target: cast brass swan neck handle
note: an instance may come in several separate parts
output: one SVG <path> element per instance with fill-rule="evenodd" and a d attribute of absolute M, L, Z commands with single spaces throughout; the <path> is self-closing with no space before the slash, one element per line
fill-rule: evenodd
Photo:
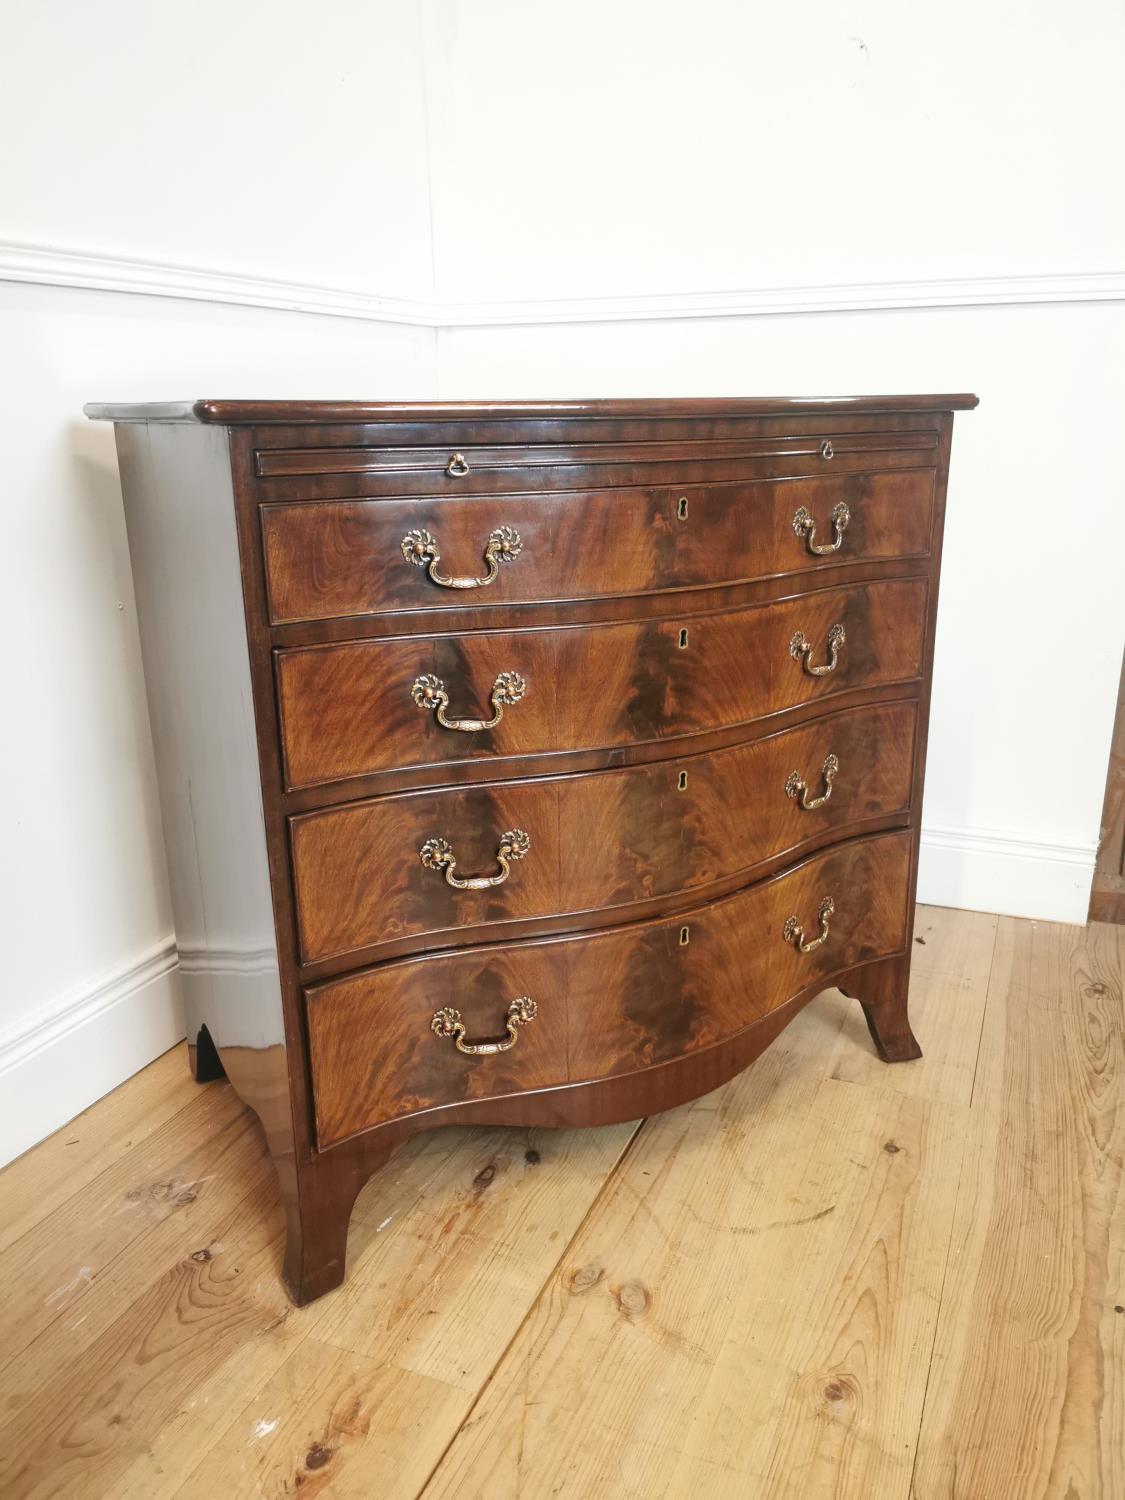
<path fill-rule="evenodd" d="M 519 672 L 505 671 L 496 676 L 490 697 L 495 714 L 488 720 L 466 718 L 454 719 L 447 716 L 449 697 L 442 679 L 432 674 L 424 674 L 416 678 L 411 688 L 411 695 L 416 705 L 424 710 L 434 710 L 437 723 L 446 729 L 469 733 L 491 730 L 501 722 L 504 707 L 518 703 L 527 691 L 526 681 Z"/>
<path fill-rule="evenodd" d="M 456 1049 L 463 1054 L 474 1056 L 494 1055 L 508 1050 L 515 1045 L 520 1027 L 535 1019 L 538 1006 L 530 996 L 522 996 L 512 1001 L 507 1008 L 505 1023 L 506 1037 L 473 1042 L 465 1041 L 466 1029 L 459 1010 L 448 1007 L 437 1010 L 431 1019 L 431 1029 L 438 1038 L 452 1038 Z"/>
<path fill-rule="evenodd" d="M 831 521 L 833 540 L 828 543 L 815 543 L 816 522 L 808 510 L 803 506 L 798 509 L 793 518 L 792 527 L 798 537 L 804 537 L 808 552 L 815 556 L 827 555 L 839 551 L 842 545 L 844 532 L 850 522 L 850 509 L 843 501 L 836 503 L 831 513 Z"/>
<path fill-rule="evenodd" d="M 504 884 L 510 873 L 511 862 L 520 860 L 530 852 L 531 838 L 523 829 L 513 829 L 501 835 L 496 855 L 499 871 L 494 875 L 461 878 L 455 875 L 456 859 L 451 844 L 443 837 L 432 837 L 421 846 L 420 859 L 424 867 L 444 873 L 446 884 L 457 889 L 479 890 Z"/>
<path fill-rule="evenodd" d="M 837 668 L 841 649 L 847 640 L 844 626 L 840 623 L 835 623 L 830 629 L 827 636 L 829 659 L 827 664 L 816 666 L 810 664 L 812 646 L 803 632 L 797 631 L 791 639 L 789 647 L 790 656 L 801 662 L 804 671 L 810 676 L 821 677 L 829 674 Z"/>
<path fill-rule="evenodd" d="M 837 756 L 830 752 L 825 758 L 821 768 L 824 781 L 825 789 L 822 795 L 810 799 L 808 783 L 801 777 L 798 771 L 791 772 L 785 784 L 785 792 L 788 797 L 798 801 L 798 806 L 804 810 L 813 811 L 827 803 L 832 794 L 834 781 L 839 769 L 839 761 Z"/>
<path fill-rule="evenodd" d="M 495 528 L 490 534 L 483 555 L 487 571 L 480 577 L 459 577 L 442 574 L 437 570 L 441 555 L 436 537 L 426 529 L 415 528 L 407 532 L 399 545 L 406 561 L 426 570 L 428 577 L 440 587 L 457 590 L 477 589 L 491 584 L 497 576 L 499 564 L 509 562 L 518 557 L 523 547 L 522 539 L 515 529 L 506 525 Z"/>
<path fill-rule="evenodd" d="M 804 929 L 799 923 L 796 916 L 792 915 L 786 920 L 782 932 L 783 940 L 795 947 L 800 954 L 807 954 L 826 942 L 829 935 L 829 922 L 835 910 L 834 900 L 831 896 L 823 898 L 818 909 L 819 927 L 819 936 L 806 941 Z"/>

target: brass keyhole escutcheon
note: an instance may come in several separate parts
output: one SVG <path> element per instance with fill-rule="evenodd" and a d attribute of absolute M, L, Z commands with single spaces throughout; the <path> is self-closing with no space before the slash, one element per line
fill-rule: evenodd
<path fill-rule="evenodd" d="M 688 515 L 688 500 L 686 496 L 680 496 L 677 507 L 677 518 L 682 521 L 687 519 Z"/>
<path fill-rule="evenodd" d="M 688 645 L 688 630 L 684 628 L 679 631 L 678 640 L 678 645 L 680 649 L 686 649 Z"/>
<path fill-rule="evenodd" d="M 681 791 L 686 790 L 688 783 L 688 774 L 686 770 L 681 770 L 678 776 L 677 785 L 677 789 Z"/>
<path fill-rule="evenodd" d="M 680 928 L 679 935 L 679 946 L 687 946 L 690 941 L 690 927 L 686 925 Z"/>

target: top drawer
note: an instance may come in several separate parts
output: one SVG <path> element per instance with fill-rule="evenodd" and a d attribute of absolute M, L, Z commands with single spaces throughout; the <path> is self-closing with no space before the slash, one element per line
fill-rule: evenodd
<path fill-rule="evenodd" d="M 269 617 L 274 624 L 403 610 L 447 608 L 459 604 L 535 603 L 645 594 L 742 582 L 837 563 L 924 556 L 929 552 L 936 470 L 922 467 L 701 485 L 679 485 L 524 495 L 299 501 L 263 505 L 261 512 Z"/>
<path fill-rule="evenodd" d="M 936 453 L 939 439 L 937 429 L 834 431 L 819 430 L 776 435 L 752 432 L 732 438 L 511 444 L 507 443 L 404 447 L 386 445 L 259 449 L 255 461 L 257 475 L 263 479 L 309 476 L 360 475 L 377 492 L 426 492 L 437 484 L 454 485 L 462 492 L 520 491 L 559 487 L 584 475 L 592 481 L 614 483 L 643 482 L 647 466 L 789 460 L 804 468 L 837 459 L 843 467 L 868 466 L 879 454 Z"/>

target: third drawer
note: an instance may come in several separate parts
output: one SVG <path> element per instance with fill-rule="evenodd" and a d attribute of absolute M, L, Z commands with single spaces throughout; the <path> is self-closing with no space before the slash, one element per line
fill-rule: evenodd
<path fill-rule="evenodd" d="M 899 702 L 850 710 L 746 744 L 707 753 L 609 771 L 386 796 L 293 817 L 290 832 L 302 957 L 309 964 L 388 943 L 424 947 L 428 938 L 477 927 L 485 941 L 499 924 L 618 909 L 716 885 L 866 821 L 909 811 L 915 754 L 916 704 Z M 459 888 L 458 880 L 496 882 Z"/>

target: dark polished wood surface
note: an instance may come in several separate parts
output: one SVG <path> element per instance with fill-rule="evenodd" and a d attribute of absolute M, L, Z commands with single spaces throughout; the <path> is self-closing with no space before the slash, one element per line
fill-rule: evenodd
<path fill-rule="evenodd" d="M 391 795 L 297 816 L 290 825 L 302 957 L 308 962 L 414 940 L 416 949 L 471 929 L 482 940 L 514 922 L 571 913 L 570 926 L 596 925 L 599 911 L 622 921 L 626 908 L 750 877 L 755 867 L 781 855 L 795 856 L 808 844 L 845 836 L 857 824 L 908 813 L 913 780 L 915 704 L 902 702 L 838 713 L 809 725 L 728 749 L 592 774 L 494 782 L 478 787 Z M 442 871 L 424 867 L 419 851 L 433 837 L 447 838 L 456 857 L 455 878 L 495 875 L 501 835 L 510 830 L 526 831 L 531 846 L 500 886 L 467 890 L 451 887 Z M 803 793 L 786 790 L 794 774 L 807 783 Z M 824 768 L 831 755 L 839 763 L 828 784 Z"/>
<path fill-rule="evenodd" d="M 443 497 L 421 500 L 296 501 L 262 507 L 270 619 L 273 624 L 420 609 L 447 610 L 465 602 L 465 591 L 438 584 L 403 554 L 403 540 L 425 533 L 440 556 L 441 577 L 460 579 L 489 576 L 485 554 L 493 531 L 508 526 L 519 548 L 473 596 L 485 607 L 705 588 L 882 559 L 926 557 L 930 540 L 935 471 L 924 469 L 862 473 L 837 473 L 744 483 L 554 493 L 536 496 Z M 812 548 L 830 546 L 838 538 L 839 550 L 815 552 Z M 845 506 L 842 528 L 832 518 Z M 796 524 L 807 515 L 811 531 Z"/>
<path fill-rule="evenodd" d="M 737 725 L 857 688 L 912 681 L 921 671 L 927 584 L 919 579 L 819 591 L 751 609 L 637 623 L 389 639 L 281 651 L 276 660 L 286 786 L 301 787 L 411 765 L 436 765 L 467 759 L 503 760 L 516 775 L 520 757 L 690 737 L 694 733 Z M 447 718 L 485 722 L 494 716 L 489 699 L 495 683 L 506 673 L 517 673 L 526 688 L 493 728 L 464 731 L 445 727 L 411 695 L 418 678 L 435 677 L 449 696 Z M 817 670 L 830 665 L 832 632 L 844 630 L 834 670 L 816 677 L 790 647 L 798 631 L 809 643 L 808 665 Z"/>
<path fill-rule="evenodd" d="M 839 846 L 772 880 L 679 915 L 589 935 L 454 952 L 394 963 L 323 985 L 309 993 L 309 1032 L 318 1139 L 327 1146 L 396 1116 L 445 1104 L 584 1082 L 669 1061 L 734 1036 L 824 973 L 902 952 L 907 942 L 909 834 L 902 832 Z M 508 1051 L 488 1056 L 465 1056 L 430 1032 L 431 1017 L 442 1007 L 457 1008 L 472 1038 L 496 1038 L 510 1001 L 525 994 L 536 1000 L 537 1012 Z M 818 904 L 829 895 L 836 901 L 827 942 L 803 955 L 781 935 L 790 915 L 816 936 Z"/>
<path fill-rule="evenodd" d="M 118 422 L 197 421 L 231 425 L 271 423 L 323 423 L 411 419 L 424 422 L 447 419 L 528 418 L 557 415 L 641 416 L 775 415 L 779 413 L 944 412 L 976 408 L 979 398 L 971 393 L 940 395 L 907 394 L 847 397 L 614 399 L 576 400 L 555 399 L 536 402 L 460 402 L 252 401 L 205 398 L 184 402 L 136 403 L 88 403 L 83 410 L 89 418 Z"/>
<path fill-rule="evenodd" d="M 117 422 L 194 1064 L 200 1079 L 224 1070 L 261 1116 L 281 1180 L 288 1232 L 284 1275 L 299 1302 L 343 1279 L 348 1216 L 357 1191 L 401 1139 L 441 1123 L 599 1124 L 674 1106 L 720 1084 L 750 1062 L 817 990 L 834 981 L 861 1001 L 879 1055 L 898 1062 L 919 1054 L 905 1010 L 951 417 L 974 396 L 810 400 L 705 400 L 448 404 L 220 402 L 87 409 Z M 449 842 L 458 879 L 496 876 L 503 837 L 517 829 L 528 836 L 502 882 L 458 890 L 420 852 L 430 838 Z M 445 719 L 489 719 L 500 672 L 524 678 L 493 728 L 444 728 L 416 678 L 441 678 Z M 430 1023 L 443 1006 L 459 1009 L 469 1042 L 517 1039 L 506 1050 L 467 1055 Z M 401 548 L 414 529 L 436 537 L 436 573 L 471 585 L 445 588 Z M 520 534 L 491 571 L 484 550 L 500 526 Z M 506 1031 L 508 1004 L 532 995 L 538 1012 Z"/>

